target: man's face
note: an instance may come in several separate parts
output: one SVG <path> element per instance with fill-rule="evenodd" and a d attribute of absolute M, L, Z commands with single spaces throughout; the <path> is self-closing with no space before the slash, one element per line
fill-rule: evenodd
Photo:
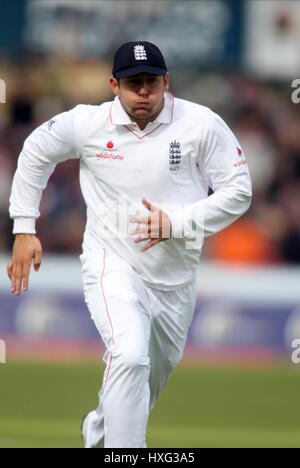
<path fill-rule="evenodd" d="M 115 95 L 119 97 L 123 107 L 133 120 L 150 120 L 153 118 L 162 110 L 163 106 L 164 92 L 169 88 L 169 75 L 161 76 L 143 73 L 126 78 L 122 78 L 117 81 L 114 77 L 110 79 L 110 84 Z"/>

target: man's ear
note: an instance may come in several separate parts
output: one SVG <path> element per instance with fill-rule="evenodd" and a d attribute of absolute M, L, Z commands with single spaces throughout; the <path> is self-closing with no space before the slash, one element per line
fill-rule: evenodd
<path fill-rule="evenodd" d="M 119 85 L 117 79 L 112 76 L 111 76 L 109 80 L 109 83 L 111 87 L 112 91 L 115 96 L 119 96 Z"/>
<path fill-rule="evenodd" d="M 164 74 L 164 89 L 165 91 L 169 91 L 170 76 L 168 72 L 167 72 L 165 76 Z"/>

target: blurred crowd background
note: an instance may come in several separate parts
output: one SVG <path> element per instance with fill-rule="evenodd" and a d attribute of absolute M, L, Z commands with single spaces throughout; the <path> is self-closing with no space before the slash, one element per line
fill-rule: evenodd
<path fill-rule="evenodd" d="M 154 42 L 162 49 L 171 73 L 171 86 L 175 96 L 209 106 L 223 117 L 236 134 L 247 156 L 253 181 L 254 194 L 252 208 L 240 221 L 207 242 L 205 253 L 206 258 L 230 262 L 257 264 L 300 264 L 300 105 L 292 101 L 292 82 L 300 76 L 300 1 L 233 1 L 227 0 L 169 1 L 147 1 L 121 0 L 76 2 L 60 0 L 42 1 L 0 0 L 0 78 L 6 82 L 6 102 L 0 105 L 0 250 L 8 251 L 12 244 L 12 224 L 8 217 L 8 205 L 12 179 L 24 140 L 34 128 L 56 114 L 81 103 L 99 104 L 112 98 L 108 82 L 113 54 L 116 48 L 126 40 L 148 40 Z M 85 221 L 85 208 L 78 183 L 78 162 L 70 161 L 57 167 L 43 196 L 38 224 L 38 232 L 46 252 L 80 253 Z M 13 12 L 13 26 L 10 21 Z"/>
<path fill-rule="evenodd" d="M 31 273 L 29 292 L 18 297 L 10 293 L 10 284 L 5 272 L 13 241 L 12 224 L 7 213 L 12 180 L 25 138 L 40 124 L 78 104 L 98 104 L 113 99 L 108 84 L 114 51 L 121 43 L 131 40 L 146 40 L 156 43 L 164 53 L 171 76 L 171 89 L 176 96 L 208 106 L 221 115 L 237 136 L 247 156 L 253 182 L 253 203 L 247 214 L 229 228 L 207 240 L 203 258 L 199 265 L 199 284 L 194 317 L 187 341 L 186 364 L 193 364 L 177 370 L 158 411 L 151 416 L 149 447 L 260 447 L 299 446 L 300 434 L 299 388 L 300 292 L 300 0 L 0 0 L 0 389 L 0 447 L 80 447 L 78 422 L 87 409 L 96 406 L 94 400 L 99 383 L 99 364 L 101 341 L 84 302 L 79 258 L 86 217 L 84 203 L 80 192 L 78 162 L 71 161 L 58 165 L 43 195 L 37 229 L 45 253 L 40 274 Z M 31 364 L 38 360 L 49 361 L 49 365 Z M 183 393 L 189 405 L 181 405 Z M 5 349 L 8 365 L 3 366 Z M 231 361 L 239 368 L 230 370 Z"/>

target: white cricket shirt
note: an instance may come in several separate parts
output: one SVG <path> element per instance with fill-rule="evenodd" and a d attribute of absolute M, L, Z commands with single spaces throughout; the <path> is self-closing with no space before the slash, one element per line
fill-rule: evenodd
<path fill-rule="evenodd" d="M 133 122 L 124 110 L 118 98 L 98 106 L 80 105 L 69 111 L 58 115 L 35 130 L 26 140 L 18 162 L 18 167 L 14 177 L 10 202 L 10 215 L 14 220 L 14 233 L 35 233 L 35 220 L 40 216 L 39 207 L 42 193 L 57 163 L 70 159 L 80 159 L 80 184 L 87 207 L 87 222 L 82 250 L 106 248 L 126 260 L 151 288 L 170 289 L 187 284 L 195 279 L 202 245 L 202 236 L 214 234 L 232 223 L 249 208 L 251 197 L 251 182 L 244 154 L 236 138 L 221 118 L 206 107 L 176 98 L 166 92 L 164 107 L 159 116 L 142 130 Z M 136 226 L 127 222 L 130 215 L 148 215 L 147 211 L 141 203 L 143 196 L 169 214 L 173 229 L 173 238 L 162 242 L 145 252 L 141 252 L 142 243 L 134 243 L 133 237 L 128 234 Z M 208 197 L 209 186 L 215 192 Z"/>

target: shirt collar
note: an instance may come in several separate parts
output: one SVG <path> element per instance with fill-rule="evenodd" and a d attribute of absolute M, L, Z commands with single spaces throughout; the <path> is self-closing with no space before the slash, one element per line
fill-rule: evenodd
<path fill-rule="evenodd" d="M 110 111 L 110 122 L 114 125 L 129 125 L 134 123 L 124 109 L 122 105 L 118 96 L 117 96 L 112 103 Z M 169 92 L 164 92 L 164 106 L 162 110 L 155 120 L 151 124 L 159 123 L 164 124 L 169 124 L 172 122 L 173 116 L 174 100 L 174 96 Z"/>

